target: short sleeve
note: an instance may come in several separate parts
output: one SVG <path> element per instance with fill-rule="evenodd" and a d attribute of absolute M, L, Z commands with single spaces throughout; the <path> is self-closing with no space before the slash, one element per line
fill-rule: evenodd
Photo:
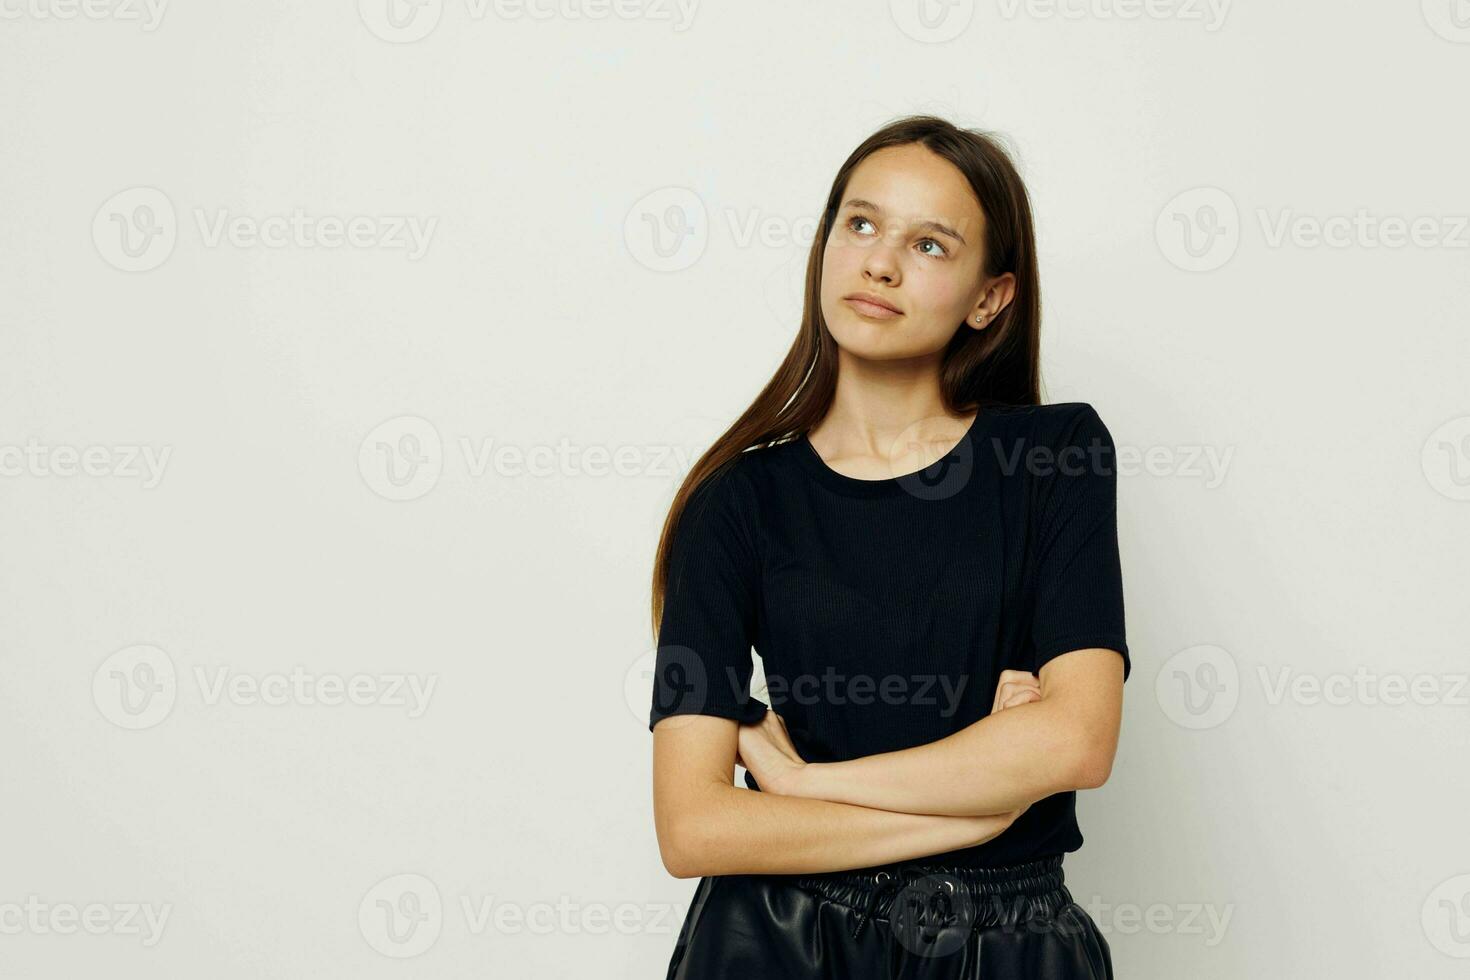
<path fill-rule="evenodd" d="M 1115 447 L 1109 431 L 1091 404 L 1075 403 L 1073 411 L 1051 424 L 1038 427 L 1038 442 L 1049 445 L 1051 452 L 1035 453 L 1036 529 L 1033 537 L 1034 601 L 1032 621 L 1033 673 L 1058 655 L 1087 647 L 1117 650 L 1124 658 L 1124 680 L 1132 669 L 1125 637 L 1124 601 L 1117 529 L 1117 472 Z"/>
<path fill-rule="evenodd" d="M 756 516 L 754 487 L 738 468 L 738 459 L 704 480 L 691 495 L 674 529 L 669 555 L 667 584 L 658 637 L 649 728 L 670 715 L 705 714 L 752 724 L 760 720 L 768 708 L 749 694 L 753 669 L 752 648 L 756 633 L 760 574 L 754 527 Z"/>

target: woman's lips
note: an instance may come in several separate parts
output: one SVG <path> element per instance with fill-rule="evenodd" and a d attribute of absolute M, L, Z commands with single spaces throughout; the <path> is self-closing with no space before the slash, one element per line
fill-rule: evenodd
<path fill-rule="evenodd" d="M 854 310 L 861 315 L 875 319 L 889 319 L 901 316 L 902 314 L 882 306 L 857 298 L 847 298 L 843 300 Z"/>

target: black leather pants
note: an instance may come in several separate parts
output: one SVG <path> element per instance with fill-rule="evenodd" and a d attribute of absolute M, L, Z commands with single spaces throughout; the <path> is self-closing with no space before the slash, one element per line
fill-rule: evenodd
<path fill-rule="evenodd" d="M 669 980 L 816 980 L 875 980 L 891 978 L 929 978 L 951 980 L 1112 980 L 1110 948 L 1092 918 L 1075 902 L 1063 882 L 1061 854 L 1002 868 L 966 869 L 911 861 L 866 873 L 838 872 L 810 875 L 732 875 L 701 878 L 666 975 Z"/>

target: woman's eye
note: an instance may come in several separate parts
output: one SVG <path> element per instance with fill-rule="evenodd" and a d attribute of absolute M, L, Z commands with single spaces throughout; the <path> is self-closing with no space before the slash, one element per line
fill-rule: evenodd
<path fill-rule="evenodd" d="M 923 251 L 920 253 L 933 257 L 947 257 L 948 249 L 941 243 L 931 238 L 925 238 L 918 243 L 919 247 L 930 245 L 938 251 Z M 871 225 L 872 223 L 867 217 L 856 215 L 848 219 L 847 226 L 850 230 L 858 231 L 858 223 Z"/>

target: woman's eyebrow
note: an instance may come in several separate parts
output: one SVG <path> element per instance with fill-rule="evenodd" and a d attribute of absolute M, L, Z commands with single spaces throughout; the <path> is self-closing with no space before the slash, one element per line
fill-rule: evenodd
<path fill-rule="evenodd" d="M 931 219 L 914 223 L 915 227 L 944 234 L 957 240 L 963 244 L 968 244 L 962 235 L 949 226 Z M 882 208 L 878 205 L 865 199 L 854 198 L 847 201 L 843 207 L 866 209 L 880 215 L 884 213 Z"/>

